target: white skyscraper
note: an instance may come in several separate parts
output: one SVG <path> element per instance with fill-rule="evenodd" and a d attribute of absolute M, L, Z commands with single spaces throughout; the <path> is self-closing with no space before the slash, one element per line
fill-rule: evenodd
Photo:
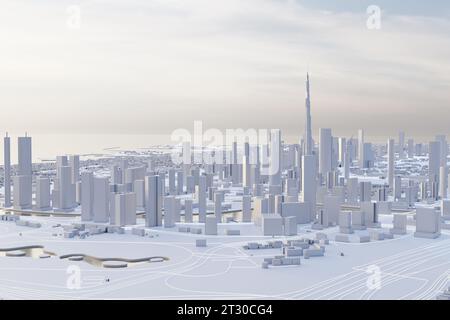
<path fill-rule="evenodd" d="M 18 210 L 28 209 L 32 209 L 32 175 L 18 175 L 13 177 L 13 182 L 14 186 L 13 191 L 13 196 L 14 204 L 13 202 L 14 209 L 20 209 Z"/>
<path fill-rule="evenodd" d="M 14 184 L 14 208 L 19 209 L 30 209 L 32 206 L 32 150 L 31 137 L 26 136 L 24 137 L 18 137 L 18 167 L 17 176 L 15 176 L 13 180 Z"/>
<path fill-rule="evenodd" d="M 190 199 L 186 199 L 184 202 L 184 222 L 188 223 L 192 223 L 193 221 L 193 201 Z"/>
<path fill-rule="evenodd" d="M 125 177 L 126 175 L 126 171 L 128 167 L 128 160 L 125 158 L 121 158 L 119 164 L 120 169 L 122 176 L 122 183 L 125 183 L 126 181 Z"/>
<path fill-rule="evenodd" d="M 448 179 L 448 167 L 445 165 L 440 167 L 440 179 L 439 188 L 439 196 L 442 198 L 447 198 Z"/>
<path fill-rule="evenodd" d="M 429 144 L 429 181 L 430 183 L 435 182 L 439 182 L 440 168 L 440 164 L 441 160 L 440 155 L 440 142 L 438 141 L 431 141 Z"/>
<path fill-rule="evenodd" d="M 233 141 L 232 145 L 231 156 L 231 171 L 232 183 L 235 185 L 239 184 L 240 178 L 240 165 L 239 167 L 240 159 L 238 153 L 237 141 Z"/>
<path fill-rule="evenodd" d="M 245 156 L 244 154 L 243 161 L 243 186 L 246 187 L 251 187 L 252 183 L 251 182 L 251 166 L 249 162 L 249 156 Z"/>
<path fill-rule="evenodd" d="M 156 176 L 145 176 L 145 202 L 146 222 L 146 226 L 149 227 L 162 226 L 162 213 L 161 192 L 162 190 L 161 185 L 161 181 L 159 176 L 155 175 Z"/>
<path fill-rule="evenodd" d="M 56 167 L 58 168 L 64 166 L 69 166 L 68 156 L 64 155 L 60 156 L 57 156 L 56 159 Z"/>
<path fill-rule="evenodd" d="M 349 179 L 350 170 L 351 158 L 351 150 L 352 146 L 351 141 L 350 139 L 349 141 L 345 143 L 345 147 L 343 163 L 344 173 L 344 177 L 345 179 Z"/>
<path fill-rule="evenodd" d="M 58 184 L 57 194 L 58 198 L 58 205 L 56 209 L 59 211 L 72 211 L 74 207 L 75 191 L 75 186 L 72 182 L 72 168 L 69 166 L 62 166 L 57 168 Z"/>
<path fill-rule="evenodd" d="M 393 189 L 394 200 L 397 199 L 401 199 L 402 189 L 402 181 L 401 176 L 398 176 L 398 175 L 394 177 L 393 181 L 393 185 L 392 189 Z"/>
<path fill-rule="evenodd" d="M 360 202 L 369 202 L 371 201 L 371 197 L 372 183 L 369 181 L 361 181 L 359 182 L 360 198 Z"/>
<path fill-rule="evenodd" d="M 338 140 L 339 150 L 338 155 L 338 159 L 341 164 L 345 163 L 344 162 L 345 154 L 347 145 L 346 140 L 346 138 L 340 137 Z"/>
<path fill-rule="evenodd" d="M 215 193 L 214 196 L 214 213 L 218 223 L 221 223 L 222 221 L 222 201 L 223 195 L 220 193 Z"/>
<path fill-rule="evenodd" d="M 303 202 L 309 203 L 310 207 L 310 221 L 315 219 L 316 211 L 316 194 L 317 190 L 316 183 L 316 161 L 314 155 L 304 155 L 302 158 L 302 194 Z"/>
<path fill-rule="evenodd" d="M 306 89 L 306 98 L 305 102 L 306 112 L 306 118 L 305 135 L 304 150 L 303 154 L 306 155 L 312 155 L 313 153 L 313 143 L 312 134 L 311 113 L 310 88 L 310 86 L 309 75 L 307 72 Z"/>
<path fill-rule="evenodd" d="M 242 222 L 251 222 L 252 215 L 251 206 L 251 196 L 247 195 L 245 195 L 243 196 L 242 205 Z"/>
<path fill-rule="evenodd" d="M 168 170 L 169 189 L 169 194 L 172 195 L 176 194 L 176 170 L 172 168 Z"/>
<path fill-rule="evenodd" d="M 363 129 L 359 129 L 358 132 L 358 153 L 359 167 L 362 168 L 364 167 L 364 131 Z"/>
<path fill-rule="evenodd" d="M 176 218 L 176 213 L 177 207 L 176 200 L 175 196 L 166 196 L 168 197 L 164 197 L 164 215 L 163 226 L 166 228 L 170 228 L 175 226 Z"/>
<path fill-rule="evenodd" d="M 407 144 L 407 150 L 408 158 L 413 158 L 414 156 L 414 140 L 412 139 L 408 139 Z"/>
<path fill-rule="evenodd" d="M 435 138 L 436 141 L 439 141 L 440 145 L 440 166 L 448 165 L 447 164 L 448 148 L 448 144 L 445 135 L 437 135 Z"/>
<path fill-rule="evenodd" d="M 405 146 L 405 135 L 404 131 L 400 131 L 399 134 L 399 141 L 398 148 L 399 156 L 402 160 L 405 156 L 405 152 L 404 154 Z"/>
<path fill-rule="evenodd" d="M 139 211 L 145 208 L 145 180 L 136 180 L 133 185 L 133 191 L 136 195 L 136 205 Z"/>
<path fill-rule="evenodd" d="M 94 193 L 93 194 L 93 216 L 94 222 L 109 222 L 109 202 L 110 196 L 109 185 L 109 181 L 107 177 L 94 177 L 93 180 Z"/>
<path fill-rule="evenodd" d="M 319 133 L 320 137 L 319 154 L 319 171 L 324 177 L 327 173 L 332 171 L 332 136 L 330 128 L 321 128 Z"/>
<path fill-rule="evenodd" d="M 198 203 L 198 216 L 199 222 L 204 223 L 206 218 L 206 208 L 207 210 L 206 203 L 206 193 L 207 189 L 206 176 L 202 175 L 200 176 L 199 177 L 199 183 L 197 187 L 197 195 L 196 195 Z"/>
<path fill-rule="evenodd" d="M 111 213 L 111 224 L 119 226 L 132 225 L 136 224 L 136 196 L 134 192 L 129 192 L 125 193 L 119 193 L 113 194 L 112 201 L 113 203 Z"/>
<path fill-rule="evenodd" d="M 347 182 L 347 202 L 351 204 L 355 204 L 358 200 L 358 184 L 359 186 L 358 178 L 349 178 Z"/>
<path fill-rule="evenodd" d="M 122 175 L 120 167 L 117 165 L 112 165 L 110 168 L 111 184 L 115 185 L 120 184 L 122 184 Z"/>
<path fill-rule="evenodd" d="M 94 191 L 94 187 L 93 172 L 83 172 L 81 175 L 81 221 L 89 221 L 93 219 L 93 207 Z"/>
<path fill-rule="evenodd" d="M 192 154 L 191 145 L 189 141 L 186 141 L 182 143 L 182 158 L 183 164 L 182 162 L 183 174 L 183 178 L 184 178 L 183 182 L 185 185 L 187 181 L 187 177 L 190 175 L 190 171 L 192 162 Z"/>
<path fill-rule="evenodd" d="M 339 140 L 337 137 L 333 137 L 332 135 L 331 140 L 331 169 L 333 170 L 338 167 L 339 159 Z"/>
<path fill-rule="evenodd" d="M 41 211 L 46 210 L 50 210 L 51 208 L 51 202 L 50 197 L 51 199 L 50 190 L 50 179 L 46 177 L 38 177 L 36 180 L 36 209 Z"/>
<path fill-rule="evenodd" d="M 370 143 L 365 142 L 362 146 L 362 152 L 361 157 L 359 161 L 360 167 L 360 169 L 366 168 L 370 168 L 373 166 L 374 162 L 374 156 L 372 148 L 372 144 Z"/>
<path fill-rule="evenodd" d="M 271 154 L 270 161 L 270 171 L 269 184 L 275 186 L 281 186 L 282 159 L 282 153 L 281 134 L 281 130 L 275 129 L 270 131 L 270 156 Z"/>
<path fill-rule="evenodd" d="M 18 140 L 18 171 L 17 175 L 22 176 L 31 176 L 32 174 L 32 141 L 31 137 L 26 136 L 24 137 L 19 137 Z"/>
<path fill-rule="evenodd" d="M 10 138 L 7 133 L 4 139 L 4 195 L 5 199 L 4 204 L 5 207 L 9 207 L 12 205 L 11 200 L 11 168 L 10 147 Z"/>
<path fill-rule="evenodd" d="M 79 155 L 70 155 L 69 158 L 69 165 L 71 168 L 71 179 L 73 184 L 76 184 L 80 179 L 80 170 L 79 172 L 80 164 Z"/>
<path fill-rule="evenodd" d="M 387 148 L 387 152 L 388 170 L 387 175 L 389 187 L 391 188 L 393 187 L 394 175 L 394 139 L 388 139 Z"/>

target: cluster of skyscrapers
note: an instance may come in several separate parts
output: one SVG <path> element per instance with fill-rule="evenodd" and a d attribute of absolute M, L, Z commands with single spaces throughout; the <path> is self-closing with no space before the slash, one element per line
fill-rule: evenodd
<path fill-rule="evenodd" d="M 217 234 L 217 224 L 227 222 L 222 213 L 231 210 L 224 199 L 233 187 L 241 187 L 241 222 L 253 222 L 261 227 L 265 235 L 293 235 L 297 224 L 312 223 L 313 227 L 319 229 L 339 225 L 342 232 L 347 233 L 354 229 L 378 226 L 378 213 L 390 213 L 394 210 L 411 210 L 419 201 L 429 205 L 448 197 L 448 168 L 447 164 L 448 146 L 445 136 L 441 135 L 427 145 L 415 144 L 413 138 L 405 142 L 405 132 L 400 132 L 397 145 L 393 139 L 388 139 L 387 144 L 378 148 L 366 141 L 362 128 L 356 138 L 334 137 L 331 128 L 320 128 L 317 147 L 312 136 L 310 82 L 308 74 L 306 84 L 306 119 L 304 139 L 295 144 L 284 144 L 280 130 L 271 130 L 269 143 L 265 145 L 251 145 L 248 141 L 240 145 L 235 141 L 231 146 L 231 163 L 191 163 L 191 147 L 188 143 L 183 145 L 184 161 L 179 165 L 171 164 L 167 157 L 162 165 L 155 166 L 155 158 L 131 167 L 126 157 L 117 157 L 109 169 L 109 174 L 100 175 L 88 169 L 80 169 L 80 159 L 78 155 L 57 156 L 54 177 L 42 176 L 38 173 L 33 176 L 31 136 L 18 137 L 18 163 L 16 172 L 12 176 L 10 156 L 10 136 L 4 137 L 4 207 L 19 210 L 28 210 L 66 212 L 80 211 L 81 220 L 120 226 L 136 224 L 136 213 L 145 214 L 145 227 L 172 227 L 181 222 L 204 224 L 206 234 Z M 409 159 L 428 154 L 428 175 L 421 177 L 408 177 L 396 171 L 396 160 Z M 430 225 L 430 233 L 437 233 L 440 223 L 434 209 L 422 209 L 417 210 L 416 224 Z M 384 176 L 381 183 L 373 183 L 368 179 L 358 178 L 373 169 L 377 161 L 386 163 Z M 261 158 L 269 154 L 271 170 L 265 173 Z M 399 225 L 404 223 L 404 218 L 395 217 L 394 221 Z M 442 204 L 443 216 L 449 206 Z M 425 233 L 418 231 L 419 236 Z"/>

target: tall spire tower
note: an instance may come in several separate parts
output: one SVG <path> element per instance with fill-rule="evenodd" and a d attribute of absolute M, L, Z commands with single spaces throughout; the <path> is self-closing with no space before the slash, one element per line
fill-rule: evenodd
<path fill-rule="evenodd" d="M 306 86 L 306 98 L 305 102 L 306 110 L 306 120 L 305 133 L 304 154 L 307 155 L 312 155 L 313 147 L 312 135 L 311 122 L 310 100 L 310 88 L 309 77 L 309 73 L 307 73 Z"/>
<path fill-rule="evenodd" d="M 10 138 L 6 132 L 6 136 L 4 138 L 4 200 L 4 207 L 11 207 L 12 203 L 11 202 L 11 168 L 10 147 Z"/>

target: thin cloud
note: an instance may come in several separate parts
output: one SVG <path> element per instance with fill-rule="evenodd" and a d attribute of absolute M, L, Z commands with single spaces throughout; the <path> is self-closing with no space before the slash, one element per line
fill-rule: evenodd
<path fill-rule="evenodd" d="M 382 13 L 382 30 L 368 30 L 366 26 L 367 12 L 315 9 L 293 1 L 243 0 L 212 1 L 208 0 L 106 0 L 80 1 L 81 25 L 79 31 L 67 28 L 67 7 L 74 1 L 42 1 L 35 3 L 13 0 L 6 0 L 0 18 L 0 31 L 2 108 L 8 112 L 8 118 L 2 117 L 1 125 L 11 131 L 119 133 L 165 133 L 179 127 L 190 127 L 195 119 L 203 119 L 207 127 L 279 127 L 288 134 L 299 135 L 303 132 L 304 74 L 308 68 L 312 75 L 314 131 L 321 127 L 333 127 L 337 134 L 348 135 L 364 126 L 370 135 L 394 134 L 400 127 L 410 133 L 426 135 L 447 131 L 450 108 L 448 95 L 450 84 L 449 42 L 450 22 L 442 17 Z"/>

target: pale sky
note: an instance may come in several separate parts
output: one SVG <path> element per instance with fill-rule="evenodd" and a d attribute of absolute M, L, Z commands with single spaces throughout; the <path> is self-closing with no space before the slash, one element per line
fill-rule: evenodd
<path fill-rule="evenodd" d="M 450 5 L 449 1 L 374 1 L 215 0 L 0 0 L 0 130 L 13 132 L 64 133 L 166 134 L 177 128 L 191 128 L 194 120 L 204 120 L 204 127 L 227 128 L 281 128 L 285 134 L 301 135 L 304 129 L 305 72 L 309 70 L 311 77 L 313 130 L 316 135 L 320 127 L 331 127 L 335 135 L 349 135 L 364 127 L 367 135 L 378 136 L 396 135 L 400 128 L 418 137 L 450 132 Z M 366 25 L 368 17 L 366 10 L 371 3 L 382 9 L 380 30 L 369 30 Z M 79 29 L 74 15 L 78 7 L 80 11 Z"/>

